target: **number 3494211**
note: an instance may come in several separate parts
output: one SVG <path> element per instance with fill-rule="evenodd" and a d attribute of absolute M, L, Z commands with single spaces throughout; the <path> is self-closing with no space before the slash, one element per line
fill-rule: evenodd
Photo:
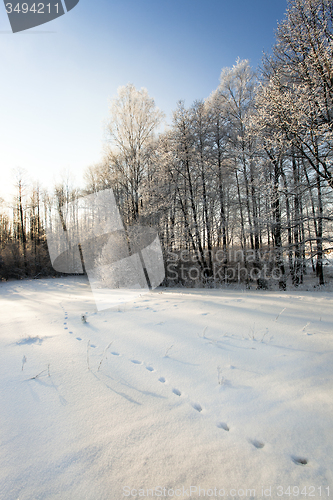
<path fill-rule="evenodd" d="M 302 489 L 297 486 L 293 487 L 289 486 L 285 488 L 281 486 L 278 486 L 275 494 L 279 497 L 299 497 L 303 498 L 310 497 L 329 497 L 330 493 L 330 488 L 328 487 L 324 488 L 320 486 L 316 488 L 315 486 L 310 486 L 302 488 Z"/>
<path fill-rule="evenodd" d="M 8 14 L 13 13 L 13 12 L 27 14 L 27 13 L 42 14 L 48 13 L 49 14 L 52 12 L 59 13 L 59 3 L 53 4 L 35 3 L 29 7 L 28 3 L 18 3 L 14 4 L 10 3 L 6 3 L 6 10 Z"/>

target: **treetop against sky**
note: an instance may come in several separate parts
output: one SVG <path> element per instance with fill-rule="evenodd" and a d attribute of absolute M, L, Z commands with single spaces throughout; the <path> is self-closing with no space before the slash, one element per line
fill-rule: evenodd
<path fill-rule="evenodd" d="M 2 183 L 1 196 L 9 196 L 13 182 L 12 169 L 19 167 L 26 169 L 34 180 L 38 180 L 47 187 L 51 187 L 62 171 L 69 169 L 81 184 L 84 168 L 99 161 L 101 155 L 105 122 L 108 116 L 108 99 L 116 97 L 118 87 L 131 82 L 138 88 L 145 87 L 169 121 L 179 99 L 184 99 L 189 106 L 195 99 L 205 99 L 217 85 L 222 67 L 233 66 L 237 58 L 248 59 L 254 68 L 260 63 L 263 50 L 269 52 L 274 42 L 274 33 L 278 22 L 283 19 L 287 4 L 286 0 L 238 0 L 231 2 L 223 0 L 199 1 L 131 1 L 111 2 L 103 0 L 97 3 L 91 1 L 81 2 L 69 13 L 45 25 L 16 34 L 11 33 L 5 7 L 0 8 L 0 48 L 2 59 L 1 93 L 3 97 L 0 124 L 0 135 Z"/>

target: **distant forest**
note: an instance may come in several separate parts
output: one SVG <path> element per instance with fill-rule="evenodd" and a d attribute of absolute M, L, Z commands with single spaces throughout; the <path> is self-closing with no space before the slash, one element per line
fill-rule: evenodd
<path fill-rule="evenodd" d="M 285 20 L 279 24 L 272 53 L 263 57 L 262 66 L 256 73 L 246 60 L 238 60 L 233 67 L 222 69 L 219 86 L 204 100 L 196 101 L 188 108 L 181 100 L 174 111 L 172 123 L 161 132 L 164 116 L 145 89 L 138 90 L 130 84 L 118 90 L 118 97 L 111 102 L 103 161 L 86 169 L 84 189 L 79 189 L 65 181 L 55 186 L 52 193 L 39 187 L 25 184 L 22 172 L 17 171 L 15 200 L 9 212 L 4 203 L 0 209 L 0 278 L 5 279 L 57 275 L 52 269 L 47 248 L 45 229 L 52 210 L 65 211 L 68 204 L 79 197 L 108 188 L 113 189 L 125 226 L 137 225 L 157 227 L 165 258 L 166 274 L 165 284 L 208 285 L 218 282 L 254 282 L 266 286 L 257 273 L 265 264 L 268 282 L 272 272 L 280 289 L 285 289 L 287 283 L 297 286 L 303 283 L 305 274 L 313 273 L 319 286 L 327 280 L 324 271 L 325 260 L 333 248 L 333 2 L 329 0 L 292 0 L 289 5 Z"/>

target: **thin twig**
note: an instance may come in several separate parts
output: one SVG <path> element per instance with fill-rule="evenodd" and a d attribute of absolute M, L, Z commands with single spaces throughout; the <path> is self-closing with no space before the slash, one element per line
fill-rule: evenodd
<path fill-rule="evenodd" d="M 89 355 L 90 340 L 89 339 L 87 346 L 87 361 L 88 369 L 90 370 Z"/>
<path fill-rule="evenodd" d="M 250 331 L 248 332 L 248 336 L 250 339 L 251 340 L 255 340 L 255 323 L 254 321 L 253 327 L 250 327 Z"/>
<path fill-rule="evenodd" d="M 198 335 L 200 339 L 204 339 L 205 337 L 205 333 L 208 327 L 205 327 L 201 335 L 200 334 L 199 332 Z"/>
<path fill-rule="evenodd" d="M 277 316 L 275 319 L 275 323 L 277 321 L 279 317 L 286 309 L 285 307 L 283 310 L 282 308 L 282 310 Z"/>
<path fill-rule="evenodd" d="M 164 355 L 164 357 L 168 357 L 168 353 L 169 353 L 173 346 L 172 344 L 166 351 Z"/>
<path fill-rule="evenodd" d="M 262 343 L 265 337 L 268 333 L 269 331 L 267 327 L 266 330 L 261 339 L 261 341 Z"/>
<path fill-rule="evenodd" d="M 310 322 L 308 322 L 300 331 L 304 332 L 307 327 L 312 323 Z"/>
<path fill-rule="evenodd" d="M 20 371 L 23 371 L 24 367 L 24 365 L 27 361 L 27 359 L 25 355 L 24 354 L 22 361 L 22 370 Z"/>
<path fill-rule="evenodd" d="M 224 381 L 224 377 L 222 375 L 222 369 L 219 365 L 217 368 L 218 378 L 218 383 L 219 385 L 223 385 Z"/>
<path fill-rule="evenodd" d="M 97 372 L 98 371 L 99 371 L 103 361 L 105 359 L 106 355 L 107 352 L 111 345 L 112 345 L 113 341 L 108 344 L 108 345 L 104 350 L 102 356 L 102 358 L 99 364 Z"/>
<path fill-rule="evenodd" d="M 46 369 L 44 370 L 35 376 L 30 378 L 29 380 L 31 380 L 39 378 L 41 374 L 42 374 L 47 371 Z"/>

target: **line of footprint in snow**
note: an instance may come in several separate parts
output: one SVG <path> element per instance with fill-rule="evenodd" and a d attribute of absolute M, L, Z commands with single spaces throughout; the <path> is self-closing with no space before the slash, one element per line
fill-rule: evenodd
<path fill-rule="evenodd" d="M 191 405 L 196 411 L 200 412 L 204 409 L 202 407 L 199 403 L 195 403 Z M 181 391 L 176 388 L 172 388 L 172 393 L 179 397 L 182 395 Z M 221 422 L 221 423 L 218 424 L 218 427 L 223 429 L 227 431 L 229 431 L 229 426 L 228 428 L 227 424 Z M 135 364 L 139 365 L 143 365 L 143 362 L 140 361 L 135 359 L 131 359 L 130 361 Z M 151 372 L 154 372 L 155 370 L 153 367 L 148 365 L 147 367 L 146 365 L 146 369 Z M 161 377 L 157 380 L 162 383 L 166 383 L 166 379 L 163 377 Z M 119 353 L 114 352 L 110 353 L 114 355 L 119 355 Z"/>
<path fill-rule="evenodd" d="M 308 460 L 306 458 L 294 456 L 290 456 L 292 460 L 295 464 L 304 466 L 308 464 Z M 249 441 L 255 448 L 260 449 L 264 448 L 265 444 L 263 442 L 256 439 L 250 440 Z M 229 432 L 230 428 L 225 422 L 217 422 L 217 427 L 225 431 Z M 201 413 L 203 409 L 199 403 L 193 403 L 192 408 Z M 68 314 L 61 305 L 65 315 L 64 329 L 68 330 L 67 322 L 68 318 Z M 176 388 L 172 388 L 172 393 L 177 396 L 180 397 L 182 394 L 180 390 Z M 129 359 L 134 364 L 139 365 L 143 365 L 142 361 L 135 359 Z M 149 365 L 145 367 L 149 372 L 153 372 L 156 370 L 151 366 Z M 162 383 L 166 383 L 166 379 L 162 376 L 157 380 Z M 119 356 L 120 354 L 116 352 L 111 352 L 111 354 L 115 356 Z M 79 342 L 83 339 L 80 337 L 75 337 Z M 90 347 L 95 348 L 96 346 L 90 343 Z M 73 331 L 69 331 L 70 334 L 73 334 Z"/>

